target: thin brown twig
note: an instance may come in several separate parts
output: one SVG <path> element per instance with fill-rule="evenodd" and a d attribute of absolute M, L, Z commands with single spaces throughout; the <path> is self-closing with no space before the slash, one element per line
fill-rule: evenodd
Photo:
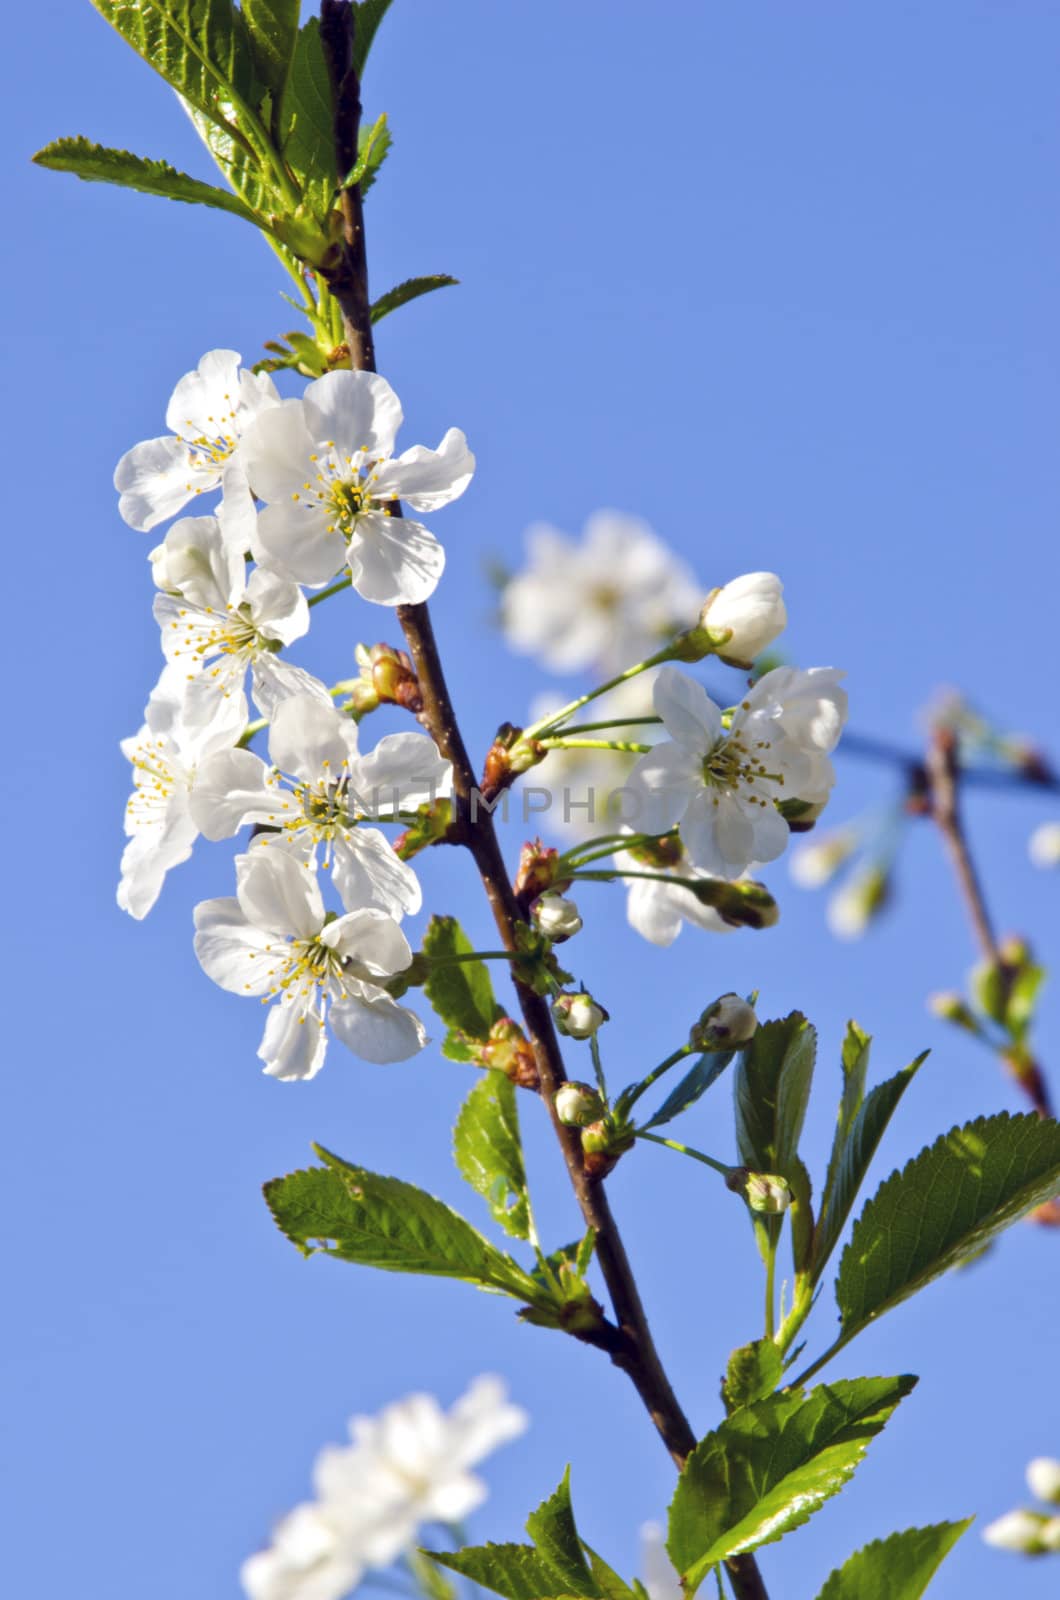
<path fill-rule="evenodd" d="M 596 1234 L 596 1252 L 620 1332 L 610 1357 L 632 1380 L 665 1446 L 680 1469 L 698 1441 L 678 1401 L 658 1355 L 630 1262 L 601 1181 L 593 1181 L 586 1172 L 578 1132 L 558 1121 L 554 1094 L 567 1077 L 548 1001 L 516 981 L 520 1006 L 540 1077 L 540 1092 L 551 1120 L 584 1221 Z M 476 779 L 450 697 L 427 605 L 399 606 L 397 612 L 416 670 L 424 700 L 421 718 L 452 767 L 456 839 L 467 847 L 475 862 L 505 948 L 516 950 L 520 913 L 489 812 L 472 806 Z M 344 242 L 341 265 L 329 278 L 329 287 L 342 309 L 352 366 L 375 371 L 361 199 L 357 186 L 343 190 Z M 321 34 L 334 93 L 337 159 L 341 176 L 351 170 L 355 159 L 361 100 L 352 55 L 354 10 L 349 0 L 321 0 Z M 740 1555 L 725 1563 L 737 1600 L 769 1600 L 754 1556 Z"/>
<path fill-rule="evenodd" d="M 953 730 L 942 726 L 933 731 L 924 766 L 927 781 L 930 814 L 940 833 L 950 860 L 974 938 L 984 961 L 994 968 L 1005 986 L 1013 981 L 1014 971 L 999 943 L 964 824 L 960 801 L 961 776 L 958 758 L 958 739 Z M 1010 1062 L 1011 1074 L 1041 1117 L 1051 1117 L 1053 1113 L 1049 1092 L 1039 1064 L 1030 1058 Z"/>

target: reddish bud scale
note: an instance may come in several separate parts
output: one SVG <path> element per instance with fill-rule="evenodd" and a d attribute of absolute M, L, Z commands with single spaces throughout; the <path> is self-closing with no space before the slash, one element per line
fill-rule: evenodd
<path fill-rule="evenodd" d="M 487 1041 L 480 1052 L 479 1059 L 481 1065 L 503 1072 L 515 1086 L 537 1091 L 541 1085 L 535 1055 L 520 1024 L 507 1016 L 494 1023 Z"/>
<path fill-rule="evenodd" d="M 557 849 L 545 846 L 539 837 L 533 841 L 528 841 L 522 846 L 519 865 L 513 886 L 516 899 L 524 916 L 528 914 L 530 906 L 546 891 L 553 890 L 561 893 L 571 885 L 571 878 L 560 876 L 559 869 L 560 854 Z"/>

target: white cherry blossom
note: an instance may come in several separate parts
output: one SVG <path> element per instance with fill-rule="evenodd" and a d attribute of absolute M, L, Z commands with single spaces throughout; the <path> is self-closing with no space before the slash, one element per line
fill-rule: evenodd
<path fill-rule="evenodd" d="M 775 573 L 755 572 L 743 575 L 712 592 L 701 610 L 699 627 L 715 634 L 729 634 L 716 651 L 729 664 L 750 667 L 757 656 L 771 644 L 787 625 L 782 582 Z"/>
<path fill-rule="evenodd" d="M 184 714 L 189 726 L 210 726 L 225 701 L 235 698 L 245 706 L 243 687 L 249 667 L 253 699 L 264 717 L 272 717 L 280 703 L 292 694 L 310 695 L 330 707 L 328 691 L 312 674 L 278 656 L 277 651 L 305 634 L 309 626 L 308 604 L 298 585 L 261 566 L 248 573 L 244 556 L 227 542 L 217 517 L 206 516 L 178 520 L 152 555 L 154 578 L 161 592 L 155 597 L 154 614 L 160 627 L 162 648 L 169 662 L 183 669 L 186 680 Z"/>
<path fill-rule="evenodd" d="M 517 651 L 538 656 L 554 672 L 571 672 L 590 666 L 608 675 L 655 652 L 676 629 L 693 626 L 702 603 L 702 590 L 685 564 L 639 519 L 611 511 L 599 511 L 588 518 L 580 543 L 545 524 L 535 524 L 528 531 L 529 564 L 507 584 L 502 597 L 502 622 L 510 644 Z"/>
<path fill-rule="evenodd" d="M 673 944 L 685 921 L 705 931 L 726 933 L 735 931 L 733 925 L 725 921 L 714 907 L 702 904 L 693 891 L 672 879 L 676 877 L 700 881 L 712 881 L 714 875 L 701 870 L 690 861 L 686 850 L 676 835 L 616 853 L 613 864 L 619 871 L 658 874 L 652 878 L 627 878 L 627 919 L 636 932 L 652 944 L 665 948 Z"/>
<path fill-rule="evenodd" d="M 121 876 L 117 896 L 119 906 L 139 921 L 146 916 L 158 899 L 167 871 L 190 857 L 198 829 L 191 815 L 190 803 L 199 764 L 213 754 L 234 745 L 245 725 L 244 709 L 234 701 L 227 703 L 207 729 L 188 729 L 182 717 L 183 680 L 174 669 L 166 667 L 145 709 L 145 723 L 137 735 L 123 741 L 120 749 L 133 766 L 133 791 L 126 806 L 125 831 L 129 838 L 121 859 Z"/>
<path fill-rule="evenodd" d="M 386 1567 L 413 1544 L 421 1523 L 459 1521 L 485 1499 L 485 1485 L 467 1470 L 494 1449 L 526 1430 L 526 1413 L 508 1402 L 504 1385 L 496 1378 L 480 1377 L 447 1414 L 429 1394 L 414 1394 L 386 1408 L 378 1417 L 355 1417 L 350 1421 L 351 1446 L 325 1448 L 314 1469 L 317 1500 L 299 1505 L 276 1526 L 270 1546 L 244 1562 L 240 1577 L 249 1600 L 343 1600 L 369 1567 Z"/>
<path fill-rule="evenodd" d="M 775 803 L 789 798 L 823 803 L 835 781 L 829 757 L 839 737 L 846 717 L 846 697 L 834 668 L 777 668 L 760 679 L 734 711 L 727 731 L 721 712 L 696 680 L 670 666 L 660 670 L 653 692 L 655 706 L 671 738 L 639 759 L 626 785 L 638 808 L 633 824 L 642 832 L 661 835 L 677 825 L 691 861 L 706 872 L 735 879 L 754 862 L 768 862 L 781 855 L 790 832 Z"/>
<path fill-rule="evenodd" d="M 323 1065 L 327 1040 L 325 1025 L 355 1054 L 370 1062 L 387 1063 L 409 1058 L 425 1046 L 428 1038 L 418 1016 L 395 1001 L 383 984 L 409 966 L 413 954 L 397 923 L 381 911 L 364 908 L 334 919 L 326 913 L 314 871 L 283 849 L 257 849 L 236 858 L 237 895 L 199 903 L 195 913 L 195 951 L 206 973 L 223 988 L 237 994 L 277 1000 L 269 1010 L 259 1056 L 268 1075 L 287 1080 L 313 1077 Z"/>
<path fill-rule="evenodd" d="M 178 513 L 194 497 L 221 487 L 236 494 L 245 481 L 235 452 L 239 439 L 253 417 L 280 401 L 271 377 L 240 369 L 240 354 L 227 350 L 213 350 L 202 357 L 196 370 L 185 375 L 177 384 L 167 408 L 166 422 L 171 434 L 139 443 L 120 459 L 114 475 L 121 517 L 133 528 L 145 532 Z"/>
<path fill-rule="evenodd" d="M 414 807 L 450 792 L 451 769 L 428 736 L 409 732 L 385 736 L 369 754 L 358 753 L 358 730 L 351 718 L 309 696 L 296 695 L 280 704 L 269 731 L 269 764 L 247 749 L 228 749 L 203 763 L 192 799 L 192 816 L 207 839 L 229 837 L 248 823 L 281 830 L 279 842 L 304 862 L 315 865 L 321 855 L 347 911 L 371 906 L 397 918 L 420 909 L 422 898 L 418 879 L 379 829 L 364 825 L 367 818 Z M 270 848 L 278 835 L 270 832 L 259 836 L 254 848 Z"/>
<path fill-rule="evenodd" d="M 257 554 L 276 570 L 303 584 L 325 584 L 347 564 L 355 590 L 365 599 L 387 605 L 420 603 L 434 591 L 444 566 L 444 551 L 431 532 L 417 521 L 390 513 L 399 500 L 415 511 L 431 513 L 462 495 L 474 472 L 474 458 L 460 429 L 448 429 L 436 452 L 416 445 L 395 458 L 392 451 L 403 414 L 398 398 L 386 380 L 371 372 L 340 370 L 310 382 L 302 396 L 263 413 L 249 426 L 239 456 L 255 495 L 267 503 L 259 518 Z"/>
<path fill-rule="evenodd" d="M 668 1556 L 664 1530 L 657 1523 L 647 1523 L 641 1527 L 641 1568 L 644 1585 L 650 1600 L 683 1600 L 684 1591 L 679 1577 Z"/>

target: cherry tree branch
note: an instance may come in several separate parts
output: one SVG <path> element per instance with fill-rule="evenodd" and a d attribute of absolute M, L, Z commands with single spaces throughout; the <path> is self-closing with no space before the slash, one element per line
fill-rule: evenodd
<path fill-rule="evenodd" d="M 548 1001 L 516 980 L 519 1003 L 540 1076 L 540 1094 L 548 1111 L 583 1219 L 596 1235 L 596 1253 L 620 1331 L 611 1358 L 633 1382 L 662 1440 L 679 1468 L 695 1448 L 696 1436 L 677 1399 L 657 1351 L 629 1259 L 601 1181 L 591 1179 L 585 1168 L 579 1134 L 559 1121 L 554 1100 L 566 1073 Z M 420 717 L 453 769 L 454 836 L 473 856 L 504 947 L 515 951 L 521 915 L 489 812 L 475 805 L 476 779 L 448 689 L 427 605 L 398 606 L 397 615 L 417 672 L 424 703 Z M 342 190 L 344 233 L 340 266 L 328 276 L 328 286 L 342 309 L 352 367 L 375 371 L 361 197 L 357 185 Z M 354 9 L 349 0 L 321 0 L 321 35 L 334 92 L 337 158 L 340 175 L 351 172 L 355 161 L 360 109 L 359 86 L 353 68 Z M 754 1557 L 746 1555 L 732 1558 L 726 1565 L 737 1600 L 769 1600 Z"/>

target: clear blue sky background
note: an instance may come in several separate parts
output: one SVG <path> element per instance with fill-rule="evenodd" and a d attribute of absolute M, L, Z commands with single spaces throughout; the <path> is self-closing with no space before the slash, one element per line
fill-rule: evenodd
<path fill-rule="evenodd" d="M 369 209 L 373 286 L 444 269 L 464 282 L 384 325 L 379 359 L 404 400 L 410 444 L 462 424 L 481 463 L 471 492 L 436 522 L 451 556 L 436 615 L 457 701 L 477 748 L 541 686 L 533 666 L 506 658 L 492 628 L 483 556 L 518 562 L 523 527 L 541 516 L 574 530 L 600 504 L 645 514 L 710 583 L 764 566 L 788 583 L 791 659 L 846 666 L 857 728 L 905 738 L 933 685 L 958 682 L 1000 718 L 1055 742 L 1059 12 L 1049 3 L 954 0 L 869 6 L 567 0 L 398 0 L 374 54 L 366 106 L 391 113 L 396 149 Z M 470 1076 L 432 1053 L 390 1070 L 357 1064 L 337 1048 L 314 1085 L 277 1085 L 256 1070 L 257 1013 L 207 983 L 190 950 L 191 907 L 230 883 L 229 850 L 203 848 L 142 926 L 113 906 L 126 773 L 116 740 L 134 729 L 158 664 L 145 539 L 119 521 L 109 478 L 129 444 L 159 431 L 172 382 L 214 345 L 254 354 L 292 322 L 268 251 L 235 220 L 38 173 L 27 157 L 51 136 L 81 132 L 210 174 L 180 107 L 83 0 L 21 9 L 4 54 L 3 148 L 10 161 L 4 333 L 7 464 L 7 859 L 7 1403 L 13 1521 L 4 1561 L 9 1592 L 56 1600 L 181 1600 L 236 1596 L 238 1563 L 307 1487 L 310 1458 L 351 1413 L 424 1385 L 450 1400 L 478 1370 L 503 1372 L 535 1425 L 490 1471 L 494 1492 L 474 1531 L 508 1537 L 570 1459 L 584 1532 L 622 1566 L 634 1566 L 637 1524 L 664 1510 L 672 1473 L 624 1383 L 595 1353 L 517 1324 L 506 1305 L 469 1290 L 301 1260 L 271 1227 L 258 1185 L 303 1160 L 314 1137 L 379 1170 L 406 1175 L 475 1213 L 450 1164 L 447 1129 Z M 930 1044 L 934 1055 L 896 1119 L 877 1177 L 956 1120 L 1021 1103 L 987 1058 L 925 1014 L 925 992 L 960 980 L 972 952 L 936 842 L 925 827 L 909 840 L 895 914 L 861 946 L 837 947 L 823 930 L 821 899 L 788 889 L 778 930 L 714 942 L 687 931 L 669 957 L 634 940 L 604 890 L 588 894 L 579 965 L 616 1013 L 607 1037 L 614 1076 L 633 1076 L 669 1050 L 702 1001 L 756 985 L 771 1015 L 802 1005 L 823 1032 L 818 1100 L 807 1138 L 819 1171 L 829 1134 L 842 1024 L 853 1014 L 876 1033 L 878 1076 Z M 810 1600 L 835 1559 L 895 1527 L 1019 1504 L 1026 1459 L 1060 1450 L 1055 1358 L 1060 1237 L 1021 1226 L 983 1264 L 936 1287 L 862 1338 L 834 1370 L 923 1375 L 847 1493 L 763 1559 L 775 1595 Z M 644 1151 L 617 1172 L 612 1194 L 678 1387 L 701 1430 L 718 1419 L 717 1383 L 728 1349 L 759 1331 L 760 1271 L 738 1206 L 708 1175 L 662 1152 Z M 975 798 L 969 817 L 1000 922 L 1055 943 L 1057 880 L 1033 873 L 1024 846 L 1042 802 Z M 1032 1567 L 983 1548 L 973 1532 L 937 1581 L 938 1599 L 1055 1595 L 1059 1560 Z M 352 601 L 330 607 L 305 658 L 331 677 L 350 671 L 352 642 L 388 634 L 385 614 Z M 529 1105 L 529 1146 L 549 1236 L 558 1243 L 576 1231 L 558 1163 Z M 427 870 L 433 904 L 487 926 L 458 861 Z M 728 1094 L 722 1087 L 690 1117 L 687 1137 L 723 1155 L 732 1146 Z M 887 794 L 889 775 L 842 762 L 836 820 Z M 1060 1056 L 1057 990 L 1045 1001 L 1043 1055 Z M 820 1350 L 834 1322 L 826 1297 L 810 1335 Z"/>

